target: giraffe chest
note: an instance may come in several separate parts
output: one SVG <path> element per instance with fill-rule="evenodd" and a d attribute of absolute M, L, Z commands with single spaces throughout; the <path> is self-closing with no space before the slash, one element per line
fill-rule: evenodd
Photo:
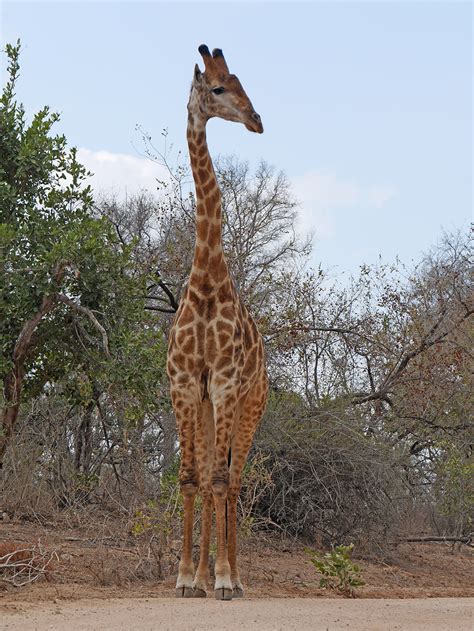
<path fill-rule="evenodd" d="M 218 320 L 207 322 L 200 320 L 184 324 L 178 319 L 170 335 L 169 351 L 168 355 L 182 370 L 193 363 L 196 369 L 213 368 L 218 364 L 229 363 L 239 363 L 240 356 L 244 353 L 243 334 L 243 327 L 238 321 Z"/>
<path fill-rule="evenodd" d="M 226 380 L 236 381 L 241 383 L 251 380 L 263 365 L 263 346 L 255 324 L 229 282 L 229 288 L 224 284 L 225 291 L 220 291 L 205 295 L 201 292 L 195 291 L 191 284 L 187 287 L 170 333 L 168 355 L 168 371 L 171 381 L 192 378 L 198 378 L 203 375 L 219 376 Z"/>

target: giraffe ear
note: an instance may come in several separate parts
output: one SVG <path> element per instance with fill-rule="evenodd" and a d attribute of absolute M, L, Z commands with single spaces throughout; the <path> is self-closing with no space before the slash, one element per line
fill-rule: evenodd
<path fill-rule="evenodd" d="M 200 82 L 202 77 L 202 74 L 198 64 L 195 64 L 194 73 L 194 78 L 196 82 Z"/>

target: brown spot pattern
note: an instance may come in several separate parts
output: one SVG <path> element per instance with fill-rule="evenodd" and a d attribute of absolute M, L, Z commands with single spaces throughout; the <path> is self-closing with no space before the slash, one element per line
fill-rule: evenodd
<path fill-rule="evenodd" d="M 189 533 L 189 512 L 199 486 L 206 507 L 201 537 L 209 536 L 213 494 L 216 508 L 218 538 L 223 536 L 222 523 L 227 498 L 229 515 L 234 515 L 242 471 L 254 433 L 263 414 L 268 388 L 262 340 L 255 324 L 235 291 L 222 251 L 220 194 L 208 152 L 199 109 L 206 110 L 208 101 L 198 101 L 194 115 L 190 115 L 188 127 L 188 143 L 196 186 L 197 202 L 196 245 L 193 266 L 189 282 L 170 333 L 167 368 L 173 405 L 179 430 L 181 457 L 180 479 L 185 500 L 185 531 Z M 228 548 L 217 545 L 216 577 L 227 556 L 233 575 L 238 577 L 235 553 L 235 523 L 230 523 Z M 180 568 L 193 568 L 189 536 L 181 558 Z M 201 557 L 197 575 L 207 572 L 206 543 L 201 546 Z M 230 84 L 244 104 L 249 100 L 235 77 Z M 232 467 L 228 467 L 228 452 L 232 444 Z M 204 411 L 206 404 L 211 410 L 211 417 L 206 420 Z"/>

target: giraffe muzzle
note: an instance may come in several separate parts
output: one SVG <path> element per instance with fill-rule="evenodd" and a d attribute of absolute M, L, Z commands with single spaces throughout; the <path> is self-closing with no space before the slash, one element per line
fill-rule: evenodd
<path fill-rule="evenodd" d="M 263 133 L 263 126 L 260 115 L 256 112 L 252 112 L 249 117 L 248 121 L 245 125 L 248 130 L 257 133 Z"/>

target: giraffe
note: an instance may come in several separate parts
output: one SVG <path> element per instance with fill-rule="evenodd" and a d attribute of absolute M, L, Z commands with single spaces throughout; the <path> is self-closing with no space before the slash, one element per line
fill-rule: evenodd
<path fill-rule="evenodd" d="M 212 117 L 243 123 L 249 131 L 263 133 L 260 116 L 256 113 L 238 78 L 229 71 L 221 49 L 214 49 L 211 55 L 207 46 L 201 45 L 198 50 L 204 61 L 204 73 L 196 63 L 188 105 L 187 139 L 196 193 L 196 240 L 191 272 L 170 332 L 167 365 L 171 396 L 177 422 L 181 456 L 179 477 L 184 509 L 183 544 L 176 586 L 176 597 L 205 597 L 209 571 L 209 551 L 213 509 L 216 516 L 217 552 L 215 566 L 215 597 L 220 601 L 244 596 L 237 563 L 236 507 L 241 485 L 241 477 L 254 434 L 265 409 L 268 387 L 263 341 L 252 318 L 237 293 L 223 253 L 221 230 L 221 197 L 206 140 L 206 123 Z M 195 573 L 192 555 L 193 522 L 195 497 L 199 491 L 202 499 L 199 563 Z"/>

